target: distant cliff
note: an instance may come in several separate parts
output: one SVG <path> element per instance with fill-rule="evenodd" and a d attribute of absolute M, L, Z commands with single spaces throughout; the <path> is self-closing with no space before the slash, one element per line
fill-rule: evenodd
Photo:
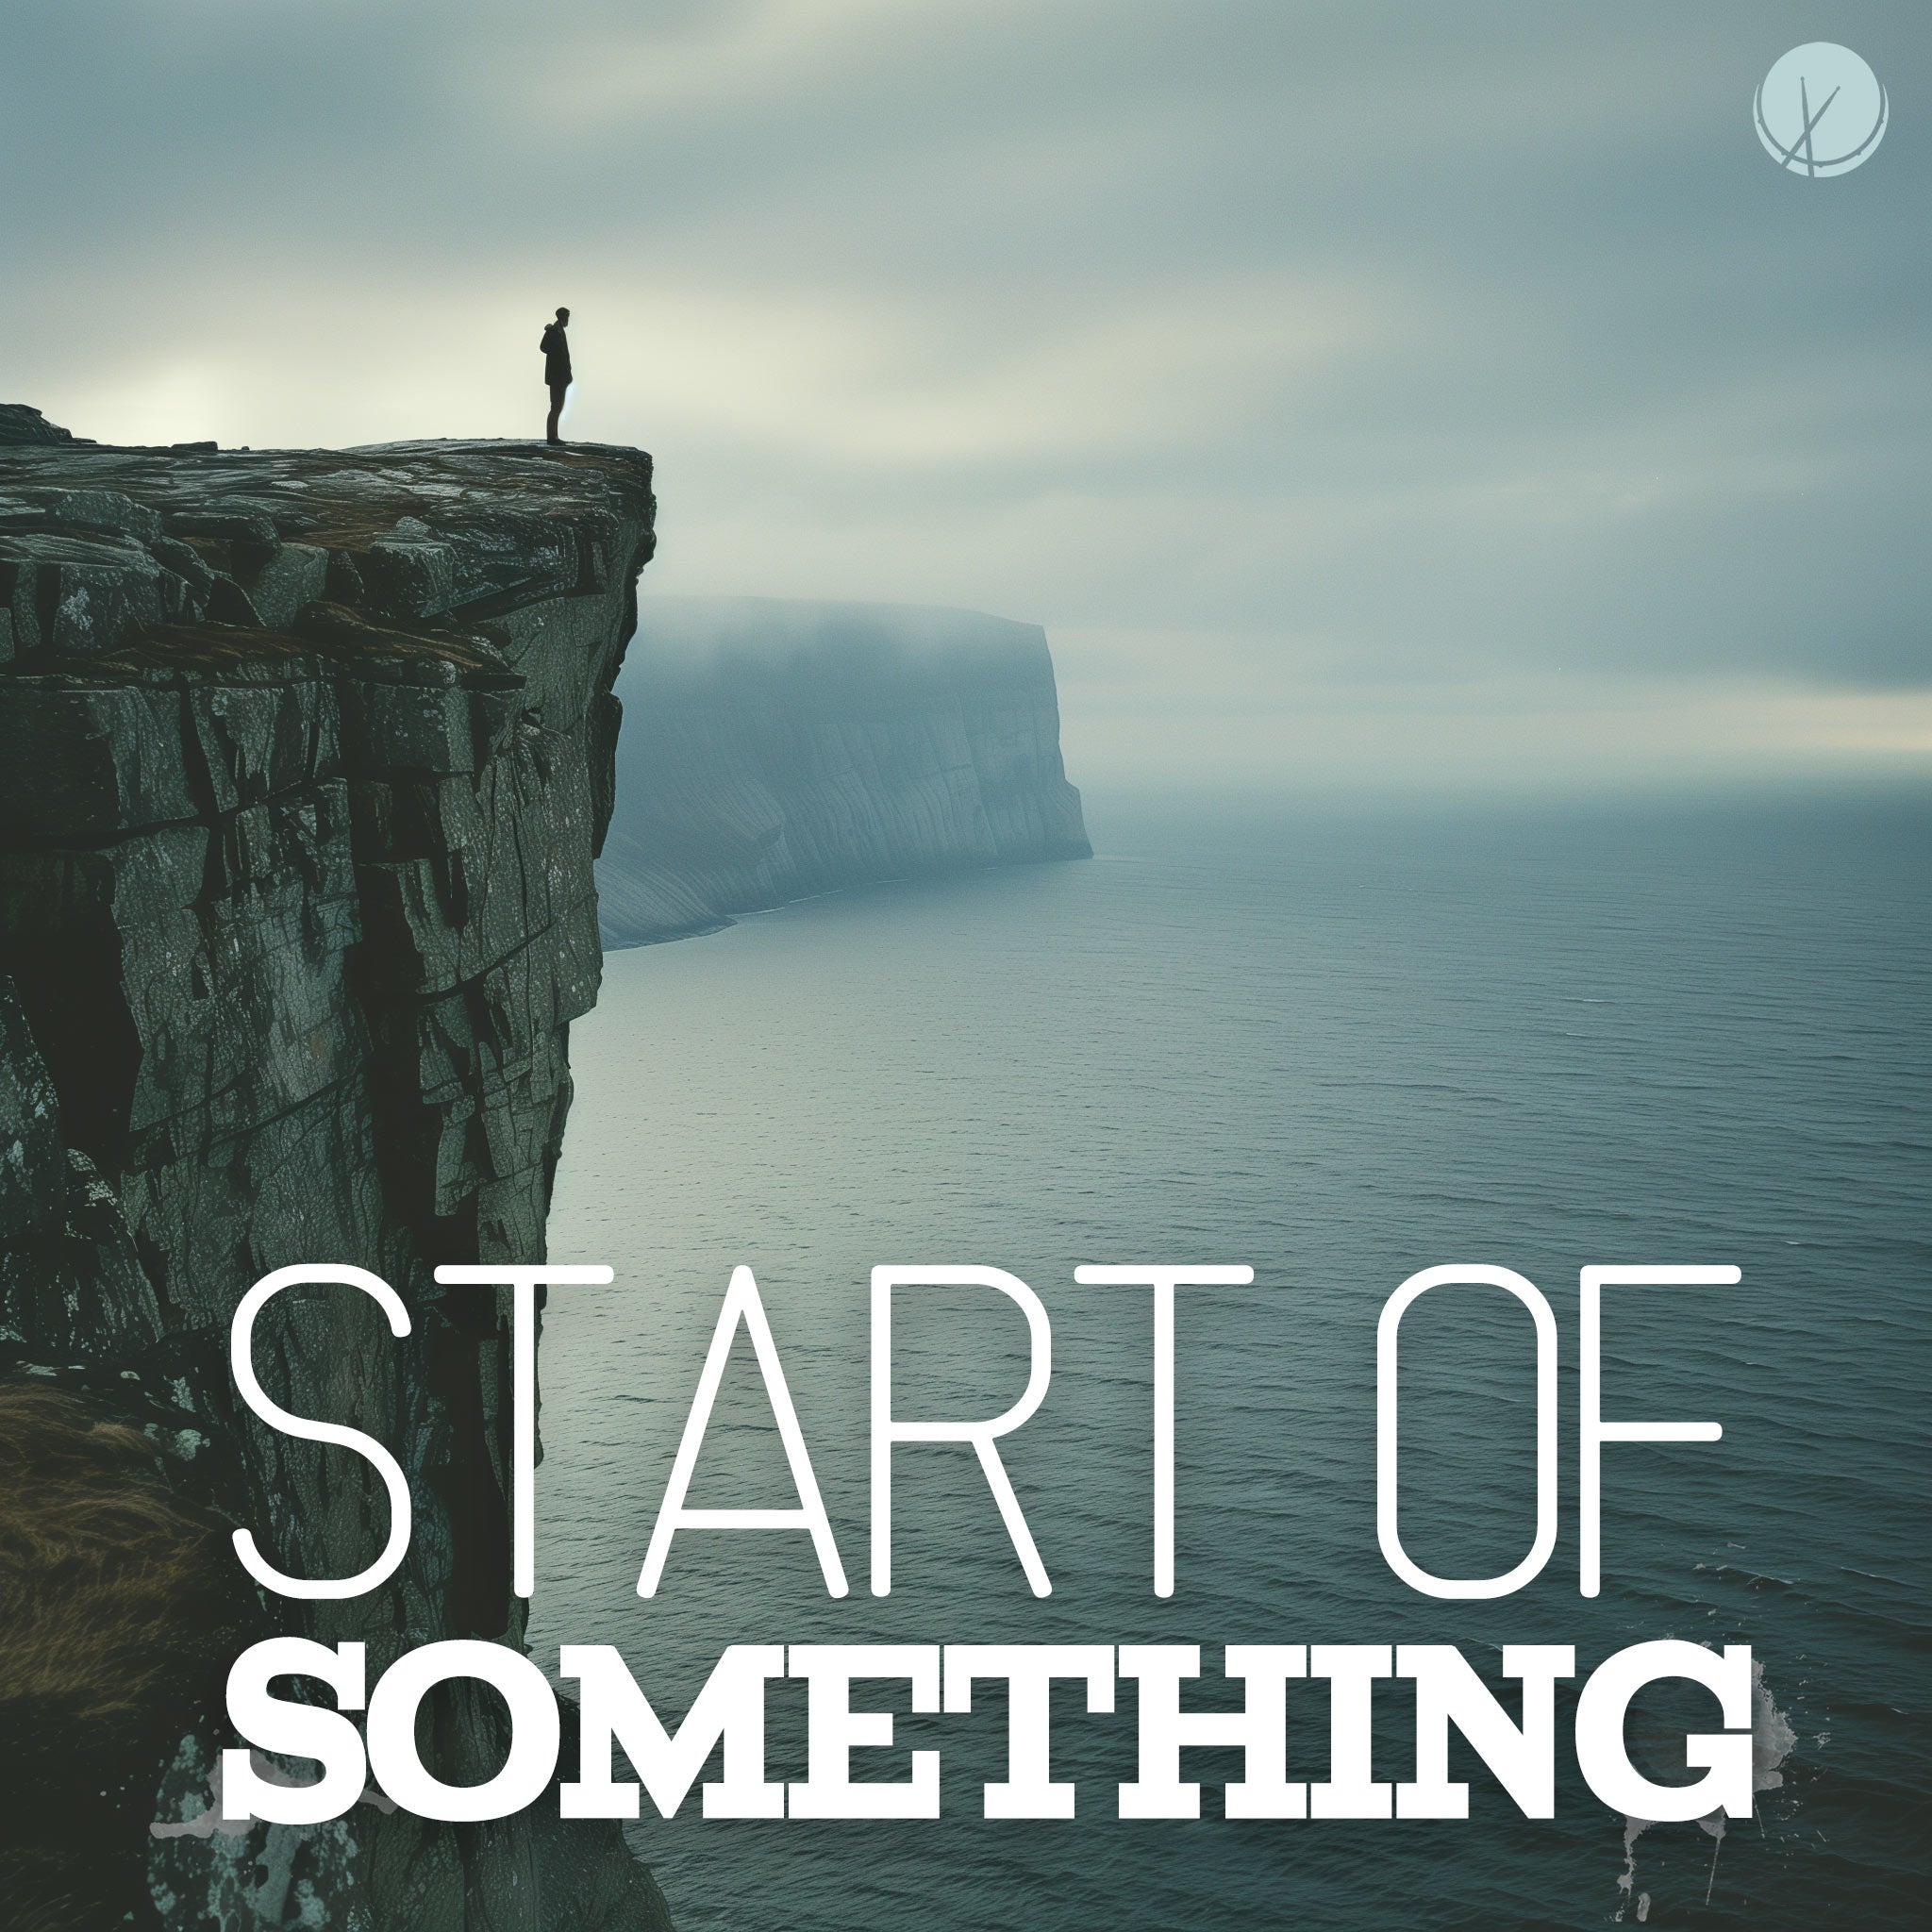
<path fill-rule="evenodd" d="M 648 598 L 617 689 L 627 721 L 618 747 L 616 811 L 597 872 L 605 942 L 628 945 L 712 929 L 735 915 L 853 884 L 965 867 L 1091 857 L 1078 793 L 1064 777 L 1053 663 L 1040 627 L 964 611 L 858 604 Z"/>
<path fill-rule="evenodd" d="M 211 1504 L 246 1517 L 271 1562 L 302 1575 L 348 1575 L 373 1560 L 388 1535 L 387 1498 L 369 1465 L 236 1417 L 224 1348 L 232 1308 L 263 1272 L 300 1260 L 359 1263 L 396 1287 L 413 1314 L 404 1341 L 350 1288 L 284 1293 L 259 1324 L 256 1361 L 270 1394 L 299 1414 L 350 1422 L 395 1448 L 411 1480 L 415 1530 L 407 1564 L 388 1587 L 350 1603 L 275 1601 L 273 1628 L 368 1642 L 371 1676 L 402 1648 L 449 1636 L 522 1640 L 523 1604 L 508 1592 L 506 1318 L 490 1291 L 437 1289 L 438 1262 L 538 1259 L 570 1095 L 568 1024 L 594 1003 L 601 971 L 591 860 L 609 814 L 619 710 L 611 692 L 654 538 L 650 459 L 634 450 L 457 442 L 277 454 L 120 450 L 68 441 L 26 410 L 0 419 L 0 1336 L 21 1425 L 0 1439 L 13 1492 L 43 1481 L 67 1414 L 81 1444 L 146 1443 L 188 1513 Z M 611 1825 L 559 1825 L 552 1805 L 494 1826 L 443 1826 L 365 1804 L 333 1826 L 209 1830 L 212 1725 L 159 1698 L 149 1730 L 171 1757 L 161 1795 L 119 1745 L 112 1793 L 74 1771 L 135 1691 L 95 1679 L 101 1624 L 156 1574 L 106 1503 L 56 1523 L 73 1549 L 38 1557 L 0 1496 L 0 1728 L 9 1737 L 0 1878 L 9 1925 L 77 1925 L 125 1879 L 170 1927 L 321 1924 L 372 1931 L 570 1932 L 668 1925 L 660 1896 Z M 443 1779 L 474 1784 L 501 1762 L 500 1706 L 475 1684 L 437 1692 L 429 1760 Z M 166 1525 L 145 1504 L 124 1519 L 152 1541 Z M 54 1823 L 23 1831 L 15 1803 Z"/>

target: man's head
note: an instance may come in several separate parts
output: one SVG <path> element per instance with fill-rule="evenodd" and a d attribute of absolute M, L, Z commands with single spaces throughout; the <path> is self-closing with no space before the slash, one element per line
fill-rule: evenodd
<path fill-rule="evenodd" d="M 570 311 L 567 308 L 559 307 L 556 311 L 556 320 L 560 325 L 567 325 L 570 319 Z"/>

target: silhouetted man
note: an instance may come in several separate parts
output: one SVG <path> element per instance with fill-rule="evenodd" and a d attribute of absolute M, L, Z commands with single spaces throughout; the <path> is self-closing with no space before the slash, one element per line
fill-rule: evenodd
<path fill-rule="evenodd" d="M 540 345 L 545 358 L 545 378 L 551 401 L 546 431 L 547 441 L 553 445 L 560 442 L 559 421 L 573 375 L 567 336 L 570 310 L 566 308 L 558 308 L 555 322 L 545 326 Z"/>

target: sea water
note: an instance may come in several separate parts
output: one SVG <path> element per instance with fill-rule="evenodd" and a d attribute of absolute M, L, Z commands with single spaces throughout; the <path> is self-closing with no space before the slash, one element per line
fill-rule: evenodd
<path fill-rule="evenodd" d="M 668 1721 L 731 1641 L 1200 1642 L 1199 1708 L 1233 1705 L 1218 1673 L 1225 1642 L 1457 1642 L 1493 1684 L 1504 1641 L 1575 1642 L 1580 1674 L 1624 1644 L 1660 1637 L 1752 1644 L 1762 1668 L 1756 1819 L 1636 1828 L 1581 1786 L 1559 1699 L 1557 1818 L 1530 1823 L 1459 1742 L 1450 1773 L 1472 1785 L 1468 1822 L 1227 1823 L 1219 1798 L 1239 1754 L 1190 1753 L 1199 1822 L 1123 1822 L 1114 1787 L 1135 1774 L 1132 1685 L 1099 1717 L 1072 1684 L 1054 1693 L 1054 1775 L 1079 1785 L 1073 1822 L 987 1822 L 979 1784 L 1005 1775 L 1004 1690 L 982 1684 L 970 1716 L 909 1716 L 905 1685 L 858 1686 L 854 1702 L 902 1712 L 867 1774 L 904 1777 L 908 1749 L 941 1750 L 943 1817 L 927 1824 L 704 1821 L 698 1800 L 631 1828 L 684 1926 L 741 1932 L 1274 1926 L 1906 1925 L 1924 1901 L 1927 1698 L 1925 1377 L 1932 801 L 1861 797 L 1448 809 L 1090 800 L 1096 859 L 855 891 L 608 960 L 601 1006 L 573 1032 L 576 1092 L 551 1227 L 552 1258 L 613 1265 L 612 1289 L 556 1291 L 546 1322 L 533 1647 L 549 1669 L 559 1641 L 617 1643 Z M 1562 1530 L 1541 1577 L 1500 1602 L 1425 1600 L 1390 1573 L 1374 1538 L 1374 1324 L 1383 1300 L 1414 1270 L 1451 1261 L 1515 1269 L 1549 1296 L 1561 1336 Z M 969 1448 L 914 1445 L 897 1454 L 892 1593 L 868 1591 L 868 1270 L 877 1264 L 978 1263 L 1019 1274 L 1053 1318 L 1052 1389 L 1003 1453 L 1054 1588 L 1035 1600 Z M 1534 1332 L 1503 1290 L 1469 1285 L 1428 1294 L 1403 1324 L 1403 1537 L 1437 1574 L 1492 1575 L 1521 1559 L 1533 1529 Z M 635 1584 L 730 1272 L 754 1268 L 853 1589 L 830 1602 L 806 1534 L 680 1533 L 655 1600 Z M 1721 1422 L 1722 1442 L 1606 1448 L 1602 1596 L 1578 1595 L 1575 1487 L 1576 1274 L 1589 1263 L 1735 1263 L 1740 1287 L 1606 1291 L 1605 1414 Z M 898 1296 L 895 1401 L 905 1416 L 991 1417 L 1024 1384 L 1025 1324 L 997 1293 L 905 1290 Z M 1152 1293 L 1075 1285 L 1080 1262 L 1251 1263 L 1252 1288 L 1181 1290 L 1176 1347 L 1176 1591 L 1152 1594 Z M 770 1412 L 741 1333 L 689 1501 L 699 1507 L 793 1505 Z M 1683 1780 L 1682 1731 L 1717 1726 L 1710 1702 L 1655 1694 L 1632 1710 L 1631 1749 L 1651 1774 Z M 1326 1775 L 1325 1685 L 1291 1686 L 1290 1776 Z M 1413 1776 L 1412 1703 L 1393 1681 L 1379 1689 L 1375 1775 Z M 769 1776 L 803 1776 L 803 1686 L 770 1686 Z"/>

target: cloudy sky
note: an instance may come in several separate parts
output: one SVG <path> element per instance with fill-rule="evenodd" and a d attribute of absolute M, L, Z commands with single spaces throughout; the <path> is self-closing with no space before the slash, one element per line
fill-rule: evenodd
<path fill-rule="evenodd" d="M 949 603 L 1044 622 L 1056 644 L 1073 774 L 1084 782 L 1579 785 L 1932 772 L 1932 42 L 1923 4 L 1238 0 L 0 0 L 0 391 L 100 440 L 300 443 L 541 431 L 541 323 L 567 302 L 579 376 L 569 432 L 652 449 L 663 505 L 656 590 Z M 1855 46 L 1887 83 L 1893 119 L 1871 162 L 1833 181 L 1781 173 L 1753 133 L 1753 90 L 1787 47 L 1822 38 Z"/>

